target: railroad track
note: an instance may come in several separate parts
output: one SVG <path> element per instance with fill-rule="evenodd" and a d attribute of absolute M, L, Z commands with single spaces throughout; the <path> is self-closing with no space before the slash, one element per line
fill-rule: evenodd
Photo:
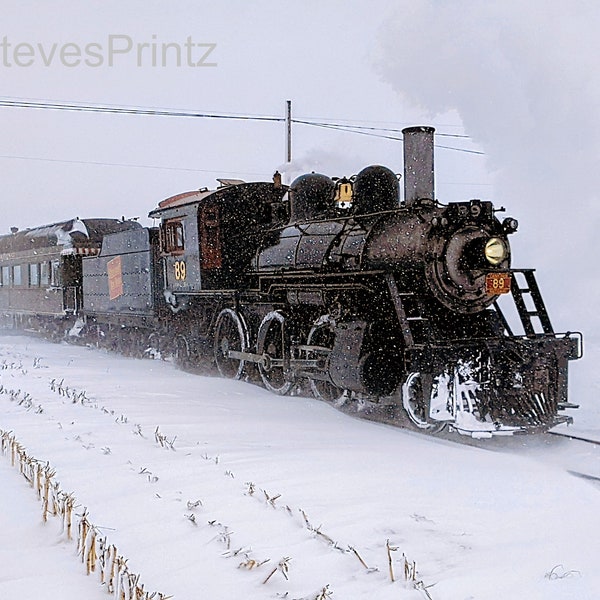
<path fill-rule="evenodd" d="M 570 439 L 576 440 L 587 443 L 600 446 L 600 440 L 597 440 L 586 438 L 580 435 L 553 431 L 547 431 L 548 434 L 560 437 L 564 437 Z"/>

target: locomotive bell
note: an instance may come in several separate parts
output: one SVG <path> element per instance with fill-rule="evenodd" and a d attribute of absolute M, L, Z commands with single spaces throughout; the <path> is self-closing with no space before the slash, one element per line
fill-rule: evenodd
<path fill-rule="evenodd" d="M 405 204 L 409 206 L 422 199 L 434 200 L 434 128 L 425 126 L 408 127 L 403 130 L 404 154 L 404 180 Z"/>
<path fill-rule="evenodd" d="M 335 182 L 336 187 L 335 192 L 335 203 L 337 208 L 341 210 L 352 208 L 353 204 L 353 197 L 354 195 L 352 182 L 345 177 Z"/>

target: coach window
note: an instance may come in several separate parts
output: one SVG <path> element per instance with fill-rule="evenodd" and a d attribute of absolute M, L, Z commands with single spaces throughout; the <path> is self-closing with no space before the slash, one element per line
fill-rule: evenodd
<path fill-rule="evenodd" d="M 29 265 L 29 287 L 38 287 L 40 284 L 40 263 L 34 263 Z"/>
<path fill-rule="evenodd" d="M 48 286 L 50 283 L 50 262 L 44 262 L 40 264 L 40 286 Z"/>
<path fill-rule="evenodd" d="M 177 220 L 178 221 L 167 221 L 164 225 L 163 233 L 164 247 L 164 251 L 167 253 L 182 253 L 184 249 L 184 236 L 183 225 L 181 221 Z"/>
<path fill-rule="evenodd" d="M 58 260 L 54 260 L 50 263 L 51 271 L 51 275 L 50 284 L 53 286 L 60 286 L 61 282 L 60 271 L 60 264 Z"/>
<path fill-rule="evenodd" d="M 12 276 L 13 286 L 17 287 L 23 285 L 22 269 L 22 265 L 14 265 L 12 268 Z"/>

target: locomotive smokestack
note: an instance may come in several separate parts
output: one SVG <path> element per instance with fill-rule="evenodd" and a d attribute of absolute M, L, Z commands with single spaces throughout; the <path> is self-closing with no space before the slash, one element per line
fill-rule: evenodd
<path fill-rule="evenodd" d="M 434 164 L 433 145 L 435 128 L 426 126 L 407 127 L 402 131 L 404 144 L 404 178 L 405 204 L 409 206 L 420 199 L 434 200 Z"/>

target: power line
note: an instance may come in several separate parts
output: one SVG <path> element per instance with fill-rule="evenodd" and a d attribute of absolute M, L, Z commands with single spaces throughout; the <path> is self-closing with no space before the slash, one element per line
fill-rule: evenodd
<path fill-rule="evenodd" d="M 264 115 L 199 112 L 176 109 L 137 107 L 45 101 L 17 98 L 5 98 L 0 98 L 0 107 L 83 112 L 134 115 L 219 119 L 271 122 L 286 122 L 337 130 L 357 134 L 403 142 L 402 138 L 387 134 L 394 133 L 401 133 L 401 129 L 368 126 L 350 125 L 341 123 L 320 121 L 305 119 L 297 119 Z M 480 151 L 472 150 L 444 145 L 436 145 L 437 148 L 479 155 L 485 155 Z M 439 137 L 447 137 L 469 139 L 469 136 L 455 134 L 435 133 Z"/>
<path fill-rule="evenodd" d="M 116 163 L 96 161 L 90 161 L 63 159 L 58 159 L 43 157 L 36 157 L 12 155 L 0 155 L 0 159 L 27 160 L 45 162 L 102 166 L 164 170 L 190 172 L 210 173 L 215 174 L 240 176 L 245 175 L 265 177 L 270 177 L 270 174 L 265 172 L 253 172 L 231 171 L 212 169 L 198 169 L 179 167 L 172 167 L 156 165 L 147 165 L 124 163 Z M 490 186 L 493 184 L 487 183 L 461 182 L 447 182 L 439 182 L 444 185 L 475 186 Z"/>
<path fill-rule="evenodd" d="M 434 146 L 438 148 L 450 150 L 467 153 L 472 154 L 481 155 L 485 155 L 485 153 L 484 152 L 466 149 L 461 148 L 451 147 L 443 145 L 434 144 Z"/>
<path fill-rule="evenodd" d="M 395 133 L 402 133 L 402 129 L 386 127 L 361 126 L 357 125 L 352 125 L 344 123 L 336 123 L 328 121 L 318 121 L 311 119 L 303 120 L 297 119 L 293 119 L 293 121 L 300 124 L 320 126 L 326 127 L 343 128 L 350 131 L 354 130 L 361 131 L 359 130 L 384 132 Z M 436 136 L 457 138 L 470 139 L 470 136 L 457 134 L 440 133 L 436 132 Z M 393 137 L 389 139 L 397 139 L 401 140 L 401 138 Z"/>
<path fill-rule="evenodd" d="M 285 119 L 280 117 L 257 115 L 241 115 L 221 113 L 210 113 L 189 111 L 168 109 L 153 109 L 137 107 L 123 107 L 107 105 L 102 105 L 67 103 L 46 102 L 19 100 L 14 100 L 0 99 L 0 107 L 17 108 L 27 108 L 51 110 L 100 113 L 138 115 L 202 118 L 263 121 L 280 122 Z"/>
<path fill-rule="evenodd" d="M 394 136 L 376 133 L 373 131 L 365 131 L 362 129 L 372 129 L 370 128 L 365 128 L 355 129 L 345 125 L 329 123 L 322 123 L 299 120 L 293 120 L 293 122 L 306 125 L 338 130 L 341 131 L 369 136 L 403 142 L 402 138 Z M 462 152 L 479 155 L 484 155 L 484 152 L 442 145 L 434 144 L 434 146 L 438 148 Z M 436 133 L 435 136 L 462 137 L 469 137 L 467 136 L 460 136 L 449 134 L 441 134 Z M 387 129 L 381 129 L 381 131 L 397 131 L 399 130 Z"/>
<path fill-rule="evenodd" d="M 267 173 L 250 172 L 228 171 L 221 170 L 197 169 L 178 167 L 173 167 L 154 165 L 147 165 L 105 162 L 47 158 L 45 157 L 37 157 L 10 155 L 0 155 L 0 159 L 28 160 L 46 162 L 74 164 L 131 168 L 152 169 L 191 172 L 213 173 L 225 175 L 242 175 L 263 176 Z"/>

